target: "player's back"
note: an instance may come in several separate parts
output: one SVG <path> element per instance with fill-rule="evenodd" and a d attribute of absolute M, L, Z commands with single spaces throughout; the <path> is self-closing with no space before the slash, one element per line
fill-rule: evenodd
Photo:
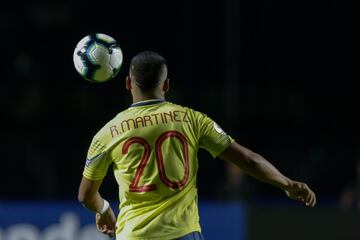
<path fill-rule="evenodd" d="M 170 239 L 179 237 L 194 231 L 200 231 L 197 203 L 196 174 L 198 169 L 197 151 L 199 147 L 204 147 L 215 156 L 223 150 L 233 140 L 224 133 L 214 122 L 205 115 L 188 108 L 184 107 L 161 100 L 149 100 L 134 104 L 128 109 L 120 113 L 103 128 L 94 138 L 88 156 L 89 162 L 84 172 L 85 177 L 102 179 L 105 175 L 107 167 L 113 162 L 114 174 L 119 185 L 120 211 L 117 224 L 117 239 Z M 94 169 L 104 169 L 99 171 Z"/>

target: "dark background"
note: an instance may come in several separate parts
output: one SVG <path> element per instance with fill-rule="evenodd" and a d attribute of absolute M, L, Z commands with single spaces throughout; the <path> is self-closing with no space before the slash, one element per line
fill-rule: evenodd
<path fill-rule="evenodd" d="M 335 1 L 304 1 L 292 2 L 226 0 L 222 1 L 124 1 L 97 3 L 79 1 L 75 3 L 35 1 L 0 8 L 0 23 L 2 50 L 1 66 L 2 152 L 0 180 L 1 184 L 0 199 L 75 199 L 88 147 L 93 136 L 106 122 L 131 104 L 131 98 L 124 85 L 130 59 L 139 52 L 145 50 L 156 50 L 168 60 L 171 90 L 166 99 L 205 112 L 240 143 L 261 154 L 291 178 L 307 182 L 318 193 L 319 203 L 336 204 L 340 192 L 355 179 L 354 164 L 359 157 L 359 53 L 359 10 L 353 2 Z M 94 84 L 81 79 L 73 66 L 72 55 L 77 42 L 86 35 L 95 32 L 105 33 L 114 37 L 123 49 L 124 65 L 115 80 L 102 84 Z M 202 199 L 228 199 L 222 191 L 226 183 L 226 168 L 221 160 L 211 158 L 210 154 L 200 151 L 199 192 Z M 244 187 L 253 201 L 271 198 L 285 200 L 284 195 L 278 190 L 247 177 Z M 103 195 L 116 200 L 115 183 L 110 173 L 103 187 Z"/>

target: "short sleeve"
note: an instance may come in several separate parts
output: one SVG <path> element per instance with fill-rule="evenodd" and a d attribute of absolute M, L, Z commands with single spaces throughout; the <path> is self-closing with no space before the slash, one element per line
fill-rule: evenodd
<path fill-rule="evenodd" d="M 200 127 L 200 135 L 199 144 L 200 148 L 202 148 L 208 151 L 214 158 L 221 154 L 233 141 L 234 143 L 234 139 L 226 133 L 222 129 L 219 125 L 210 118 L 204 114 L 200 116 L 200 123 L 199 121 Z"/>
<path fill-rule="evenodd" d="M 88 179 L 93 180 L 100 180 L 104 178 L 111 163 L 111 157 L 110 159 L 106 150 L 106 146 L 99 140 L 95 138 L 93 138 L 87 154 L 86 162 L 83 173 L 83 176 Z"/>

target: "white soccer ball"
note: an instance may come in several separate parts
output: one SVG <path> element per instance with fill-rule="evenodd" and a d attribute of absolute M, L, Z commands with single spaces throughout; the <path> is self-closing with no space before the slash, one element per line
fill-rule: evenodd
<path fill-rule="evenodd" d="M 73 59 L 75 67 L 78 73 L 85 79 L 92 82 L 105 82 L 114 78 L 118 73 L 121 67 L 123 60 L 123 56 L 122 51 L 119 45 L 115 39 L 105 34 L 99 33 L 94 33 L 86 36 L 78 42 L 73 54 Z"/>

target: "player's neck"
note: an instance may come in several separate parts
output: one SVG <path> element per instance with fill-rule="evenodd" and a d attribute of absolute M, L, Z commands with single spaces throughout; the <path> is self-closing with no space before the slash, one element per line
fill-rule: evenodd
<path fill-rule="evenodd" d="M 149 94 L 145 94 L 133 95 L 133 103 L 149 100 L 156 99 L 164 99 L 164 96 L 160 94 L 150 93 Z"/>

